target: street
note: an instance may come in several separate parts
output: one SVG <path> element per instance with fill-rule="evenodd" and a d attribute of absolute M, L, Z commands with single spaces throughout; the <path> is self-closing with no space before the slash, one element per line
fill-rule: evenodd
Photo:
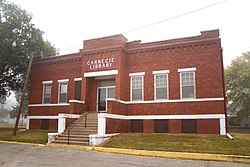
<path fill-rule="evenodd" d="M 71 166 L 75 167 L 79 166 L 104 167 L 128 167 L 132 166 L 151 167 L 165 167 L 163 166 L 172 167 L 246 167 L 250 165 L 244 164 L 230 163 L 207 161 L 184 160 L 150 157 L 136 156 L 106 153 L 76 149 L 55 148 L 49 147 L 36 146 L 13 144 L 0 144 L 0 167 L 36 167 L 38 166 L 47 167 L 51 166 L 56 167 L 67 167 Z"/>

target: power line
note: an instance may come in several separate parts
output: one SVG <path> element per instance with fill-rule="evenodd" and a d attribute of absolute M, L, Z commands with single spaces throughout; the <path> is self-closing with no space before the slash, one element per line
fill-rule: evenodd
<path fill-rule="evenodd" d="M 123 32 L 123 33 L 127 33 L 141 29 L 151 26 L 162 23 L 163 22 L 164 22 L 178 18 L 186 15 L 190 14 L 206 9 L 214 6 L 225 2 L 229 0 L 222 0 L 224 1 L 220 1 L 206 6 L 190 11 L 189 11 L 185 13 L 180 14 L 166 19 L 156 22 L 146 25 L 136 28 Z"/>
<path fill-rule="evenodd" d="M 159 24 L 163 22 L 169 21 L 180 17 L 194 13 L 208 8 L 218 5 L 227 1 L 229 0 L 222 0 L 224 1 L 220 1 L 206 6 L 193 10 L 187 12 L 171 17 L 167 18 L 163 20 L 159 21 L 146 25 L 139 27 L 123 32 L 122 34 L 128 33 L 142 29 L 148 27 L 158 24 Z M 66 48 L 59 49 L 61 50 L 65 50 L 73 48 L 78 46 L 82 46 L 80 45 L 73 45 L 75 46 L 71 46 Z"/>

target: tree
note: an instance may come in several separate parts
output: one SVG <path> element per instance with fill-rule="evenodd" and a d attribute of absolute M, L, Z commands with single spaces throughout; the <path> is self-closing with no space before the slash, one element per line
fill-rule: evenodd
<path fill-rule="evenodd" d="M 242 54 L 243 55 L 238 57 L 234 60 L 233 60 L 231 65 L 225 69 L 226 82 L 227 92 L 228 101 L 229 103 L 228 108 L 229 114 L 233 116 L 235 119 L 236 123 L 238 123 L 245 120 L 249 120 L 250 118 L 250 52 L 247 52 Z"/>
<path fill-rule="evenodd" d="M 16 102 L 15 106 L 12 106 L 12 110 L 9 112 L 10 116 L 10 118 L 16 118 L 18 113 L 20 103 L 21 95 L 22 97 L 22 92 L 20 91 L 15 91 L 15 94 Z M 27 115 L 29 100 L 29 94 L 27 94 L 29 93 L 25 94 L 24 103 L 22 109 L 22 114 L 21 112 L 22 117 L 25 117 L 26 119 Z"/>
<path fill-rule="evenodd" d="M 15 91 L 19 91 L 22 87 L 24 79 L 27 69 L 30 57 L 30 52 L 44 51 L 44 57 L 54 56 L 57 54 L 57 50 L 49 41 L 45 41 L 42 37 L 43 33 L 40 29 L 36 28 L 34 24 L 31 23 L 32 17 L 27 11 L 23 9 L 19 6 L 8 2 L 4 0 L 0 0 L 0 102 L 4 102 L 11 92 L 11 90 Z"/>

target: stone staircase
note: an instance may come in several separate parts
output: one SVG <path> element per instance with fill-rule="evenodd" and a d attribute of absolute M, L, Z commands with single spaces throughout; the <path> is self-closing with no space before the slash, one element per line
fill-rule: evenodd
<path fill-rule="evenodd" d="M 85 128 L 85 118 L 84 118 L 77 124 L 71 129 L 70 133 L 70 137 L 69 141 L 70 145 L 89 145 L 89 135 L 92 134 L 97 134 L 97 130 L 98 122 L 97 114 L 96 112 L 92 112 L 87 115 L 87 125 Z M 55 141 L 51 142 L 53 143 L 64 144 L 68 144 L 68 129 L 75 125 L 73 124 L 79 120 L 75 120 L 62 134 L 57 137 Z M 82 117 L 78 118 L 81 119 L 81 118 Z"/>

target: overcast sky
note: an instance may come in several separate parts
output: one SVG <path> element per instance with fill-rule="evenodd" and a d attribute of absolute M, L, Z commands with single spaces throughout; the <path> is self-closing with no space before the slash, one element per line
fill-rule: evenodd
<path fill-rule="evenodd" d="M 222 1 L 222 0 L 147 0 L 65 0 L 10 0 L 18 4 L 33 15 L 33 23 L 45 32 L 44 37 L 54 44 L 60 50 L 60 54 L 64 54 L 78 52 L 82 47 L 83 40 L 113 35 L 122 33 L 129 41 L 140 40 L 143 42 L 147 42 L 199 35 L 201 31 L 213 29 L 220 29 L 224 58 L 224 66 L 230 65 L 231 60 L 238 56 L 243 52 L 250 51 L 250 24 L 249 20 L 250 14 L 250 0 L 227 0 L 217 5 L 180 17 L 131 32 L 126 32 L 132 29 L 170 18 Z"/>

